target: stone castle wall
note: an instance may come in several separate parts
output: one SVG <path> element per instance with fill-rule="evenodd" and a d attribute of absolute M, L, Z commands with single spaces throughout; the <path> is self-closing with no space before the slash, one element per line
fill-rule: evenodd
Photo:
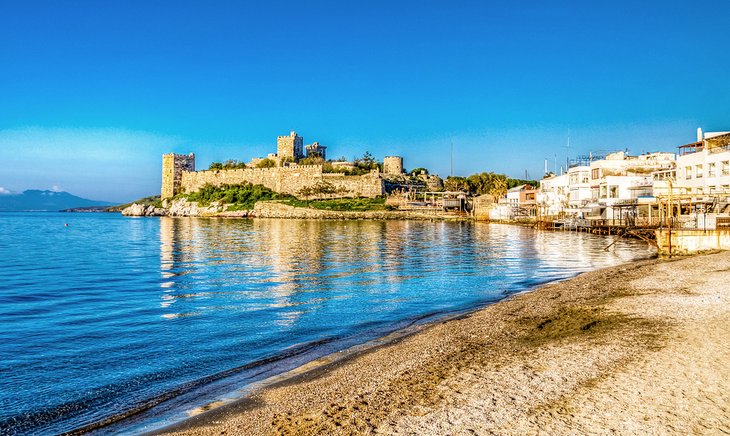
<path fill-rule="evenodd" d="M 194 172 L 181 172 L 180 192 L 186 193 L 195 192 L 207 184 L 218 186 L 226 184 L 234 185 L 245 183 L 262 185 L 276 192 L 293 195 L 297 195 L 302 188 L 314 186 L 319 183 L 326 182 L 345 191 L 343 195 L 350 196 L 374 197 L 384 194 L 384 186 L 381 177 L 376 173 L 372 173 L 361 176 L 349 176 L 333 173 L 323 173 L 320 165 L 281 167 L 269 168 L 252 168 L 228 170 L 210 170 Z"/>
<path fill-rule="evenodd" d="M 371 198 L 385 194 L 384 184 L 383 180 L 377 172 L 372 172 L 368 174 L 360 176 L 349 176 L 338 173 L 322 173 L 322 180 L 344 190 L 351 196 L 367 197 Z"/>

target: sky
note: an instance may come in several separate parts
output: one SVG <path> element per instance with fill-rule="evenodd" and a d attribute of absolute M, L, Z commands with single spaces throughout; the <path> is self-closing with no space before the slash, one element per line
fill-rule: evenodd
<path fill-rule="evenodd" d="M 695 140 L 697 126 L 707 131 L 730 130 L 730 33 L 726 25 L 730 1 L 497 2 L 481 1 L 194 1 L 5 1 L 0 2 L 0 194 L 28 189 L 55 189 L 98 200 L 125 201 L 159 193 L 161 154 L 167 152 L 196 153 L 198 168 L 227 159 L 246 160 L 276 151 L 276 136 L 295 130 L 309 143 L 316 141 L 328 146 L 328 156 L 352 158 L 368 151 L 380 159 L 387 155 L 403 155 L 406 168 L 426 167 L 444 177 L 453 171 L 456 176 L 491 170 L 514 177 L 542 177 L 545 158 L 553 171 L 567 158 L 593 151 L 628 150 L 634 154 L 650 151 L 674 151 L 676 146 Z"/>

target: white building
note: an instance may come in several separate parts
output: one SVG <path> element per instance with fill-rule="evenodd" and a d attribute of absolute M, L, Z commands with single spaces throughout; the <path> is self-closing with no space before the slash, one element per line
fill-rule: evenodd
<path fill-rule="evenodd" d="M 572 166 L 568 171 L 569 181 L 569 208 L 577 212 L 593 200 L 592 199 L 590 178 L 591 168 L 589 165 Z"/>
<path fill-rule="evenodd" d="M 569 174 L 563 174 L 558 176 L 551 174 L 540 181 L 540 187 L 537 196 L 537 201 L 541 215 L 549 215 L 556 216 L 566 211 L 568 207 L 570 190 L 569 187 Z"/>
<path fill-rule="evenodd" d="M 599 215 L 604 219 L 613 219 L 621 217 L 620 206 L 655 203 L 653 191 L 654 181 L 653 174 L 662 171 L 673 170 L 676 164 L 674 154 L 662 152 L 644 154 L 637 156 L 629 156 L 623 152 L 618 152 L 607 155 L 603 160 L 591 162 L 591 177 L 592 215 Z"/>
<path fill-rule="evenodd" d="M 676 189 L 672 192 L 691 196 L 696 201 L 704 201 L 707 197 L 722 193 L 730 194 L 730 132 L 708 132 L 703 134 L 699 128 L 697 142 L 678 147 L 679 155 L 677 159 Z"/>
<path fill-rule="evenodd" d="M 541 181 L 540 195 L 538 202 L 543 214 L 552 215 L 564 214 L 574 217 L 588 217 L 606 219 L 620 218 L 629 206 L 655 203 L 654 192 L 654 174 L 663 171 L 674 171 L 676 156 L 672 153 L 649 153 L 638 156 L 629 156 L 624 151 L 608 154 L 604 159 L 584 160 L 582 165 L 572 166 L 565 175 L 547 177 Z"/>

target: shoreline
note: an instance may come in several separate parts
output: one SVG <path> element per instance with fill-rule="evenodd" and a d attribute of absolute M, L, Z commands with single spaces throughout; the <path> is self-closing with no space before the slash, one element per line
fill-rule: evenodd
<path fill-rule="evenodd" d="M 730 275 L 730 251 L 716 254 L 669 259 L 657 258 L 581 274 L 574 278 L 548 284 L 454 318 L 436 321 L 395 339 L 314 368 L 304 368 L 290 377 L 273 383 L 237 401 L 158 430 L 154 434 L 289 434 L 373 432 L 398 433 L 491 432 L 506 433 L 542 431 L 563 432 L 578 429 L 626 432 L 637 431 L 695 431 L 699 428 L 727 431 L 729 397 L 721 390 L 730 386 L 730 351 L 703 339 L 713 335 L 728 341 L 729 332 L 710 328 L 720 320 L 730 321 L 730 292 L 721 288 Z M 703 357 L 690 351 L 685 365 L 674 367 L 668 352 L 676 348 L 691 351 L 698 347 L 712 347 L 717 355 L 709 359 L 711 370 L 697 371 L 693 380 L 673 380 L 663 377 L 664 371 L 684 373 L 698 366 Z M 639 404 L 632 402 L 635 392 L 657 391 Z M 695 338 L 691 332 L 700 324 L 711 332 Z M 693 381 L 708 379 L 705 389 L 696 389 Z M 664 403 L 681 401 L 680 413 Z M 622 415 L 616 405 L 632 406 Z M 682 277 L 674 277 L 672 271 L 682 271 Z M 687 314 L 687 308 L 705 312 Z"/>
<path fill-rule="evenodd" d="M 212 204 L 208 206 L 199 206 L 197 202 L 176 201 L 166 208 L 160 208 L 135 204 L 121 211 L 122 215 L 132 217 L 157 216 L 180 217 L 233 218 L 245 218 L 249 219 L 262 218 L 293 219 L 344 220 L 417 220 L 462 221 L 474 221 L 473 217 L 438 211 L 401 211 L 395 210 L 343 211 L 293 206 L 276 201 L 258 201 L 252 209 L 231 211 L 226 210 L 228 205 Z"/>

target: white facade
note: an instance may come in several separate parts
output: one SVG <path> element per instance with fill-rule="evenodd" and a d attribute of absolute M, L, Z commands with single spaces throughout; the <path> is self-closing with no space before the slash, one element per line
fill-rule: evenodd
<path fill-rule="evenodd" d="M 590 179 L 591 171 L 591 166 L 576 166 L 568 169 L 569 183 L 569 208 L 577 210 L 585 206 L 592 200 Z"/>
<path fill-rule="evenodd" d="M 525 186 L 526 185 L 522 185 L 509 189 L 506 195 L 508 203 L 511 207 L 518 208 L 520 204 L 520 193 Z"/>
<path fill-rule="evenodd" d="M 541 180 L 539 190 L 537 196 L 537 203 L 542 215 L 557 215 L 564 211 L 568 206 L 570 190 L 569 187 L 569 174 L 564 174 L 559 176 L 552 175 Z"/>
<path fill-rule="evenodd" d="M 619 216 L 614 211 L 614 206 L 622 205 L 654 202 L 654 174 L 658 171 L 673 171 L 675 166 L 675 153 L 650 153 L 637 156 L 629 156 L 622 152 L 608 154 L 605 159 L 593 161 L 590 165 L 574 166 L 564 175 L 547 177 L 541 181 L 540 195 L 538 202 L 543 214 L 556 215 L 562 212 L 570 216 L 600 216 L 609 219 Z"/>
<path fill-rule="evenodd" d="M 675 193 L 690 195 L 699 199 L 707 195 L 722 193 L 730 193 L 730 147 L 723 147 L 709 148 L 705 147 L 700 151 L 693 153 L 680 155 L 677 160 L 676 186 Z"/>

